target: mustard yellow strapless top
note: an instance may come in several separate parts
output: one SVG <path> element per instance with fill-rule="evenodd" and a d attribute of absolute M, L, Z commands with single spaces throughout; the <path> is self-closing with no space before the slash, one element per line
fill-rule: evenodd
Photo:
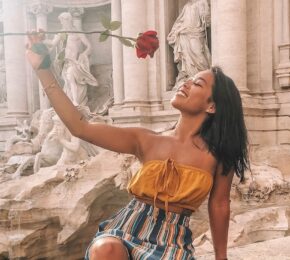
<path fill-rule="evenodd" d="M 168 213 L 168 204 L 193 211 L 197 209 L 207 196 L 213 184 L 213 176 L 207 171 L 187 165 L 180 164 L 175 162 L 171 159 L 164 160 L 152 160 L 145 163 L 143 165 L 140 169 L 132 178 L 128 184 L 127 188 L 128 192 L 138 197 L 149 198 L 154 200 L 154 208 L 156 205 L 156 200 L 164 202 L 166 213 Z"/>

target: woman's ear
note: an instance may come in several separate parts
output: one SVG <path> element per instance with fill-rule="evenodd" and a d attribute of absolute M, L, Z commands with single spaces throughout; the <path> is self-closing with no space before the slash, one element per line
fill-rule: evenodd
<path fill-rule="evenodd" d="M 208 107 L 206 111 L 206 112 L 210 114 L 214 114 L 216 112 L 216 108 L 215 103 L 211 102 Z"/>

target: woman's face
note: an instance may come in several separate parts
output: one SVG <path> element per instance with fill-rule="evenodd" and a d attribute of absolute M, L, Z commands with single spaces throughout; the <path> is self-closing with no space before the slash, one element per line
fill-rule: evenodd
<path fill-rule="evenodd" d="M 192 78 L 191 78 L 179 87 L 171 101 L 172 106 L 177 109 L 183 112 L 194 115 L 201 113 L 213 113 L 215 112 L 213 100 L 211 99 L 212 95 L 212 90 L 214 79 L 213 73 L 209 70 L 205 70 L 198 73 Z"/>

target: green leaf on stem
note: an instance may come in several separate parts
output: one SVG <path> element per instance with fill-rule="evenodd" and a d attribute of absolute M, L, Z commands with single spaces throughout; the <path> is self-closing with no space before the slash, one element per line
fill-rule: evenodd
<path fill-rule="evenodd" d="M 133 45 L 132 42 L 130 40 L 123 38 L 119 37 L 121 38 L 118 38 L 121 43 L 126 46 L 130 47 L 134 47 L 134 43 Z"/>
<path fill-rule="evenodd" d="M 109 31 L 107 30 L 105 31 L 100 34 L 99 41 L 102 42 L 106 41 L 108 39 L 109 35 Z"/>
<path fill-rule="evenodd" d="M 101 17 L 101 22 L 104 28 L 108 30 L 112 29 L 111 28 L 111 21 L 108 17 L 104 16 Z"/>
<path fill-rule="evenodd" d="M 113 31 L 119 29 L 122 23 L 119 21 L 112 21 L 110 24 L 110 30 Z"/>

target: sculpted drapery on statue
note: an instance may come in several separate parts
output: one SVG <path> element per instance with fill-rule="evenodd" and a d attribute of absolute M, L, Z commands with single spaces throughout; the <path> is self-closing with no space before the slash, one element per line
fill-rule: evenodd
<path fill-rule="evenodd" d="M 56 69 L 59 73 L 64 81 L 64 90 L 75 105 L 86 106 L 88 101 L 87 92 L 87 85 L 98 86 L 98 83 L 95 77 L 90 73 L 89 64 L 89 57 L 91 50 L 91 45 L 85 34 L 63 33 L 58 33 L 50 43 L 53 50 L 56 46 L 56 59 L 55 61 Z M 65 12 L 59 15 L 59 19 L 61 23 L 63 31 L 70 31 L 75 30 L 73 25 L 72 14 Z"/>
<path fill-rule="evenodd" d="M 211 57 L 207 43 L 206 29 L 210 24 L 210 9 L 207 0 L 189 0 L 178 17 L 173 26 L 172 29 L 167 38 L 169 45 L 173 48 L 174 54 L 174 62 L 177 63 L 178 73 L 175 86 L 177 87 L 189 77 L 193 76 L 198 72 L 209 68 L 211 63 Z"/>

